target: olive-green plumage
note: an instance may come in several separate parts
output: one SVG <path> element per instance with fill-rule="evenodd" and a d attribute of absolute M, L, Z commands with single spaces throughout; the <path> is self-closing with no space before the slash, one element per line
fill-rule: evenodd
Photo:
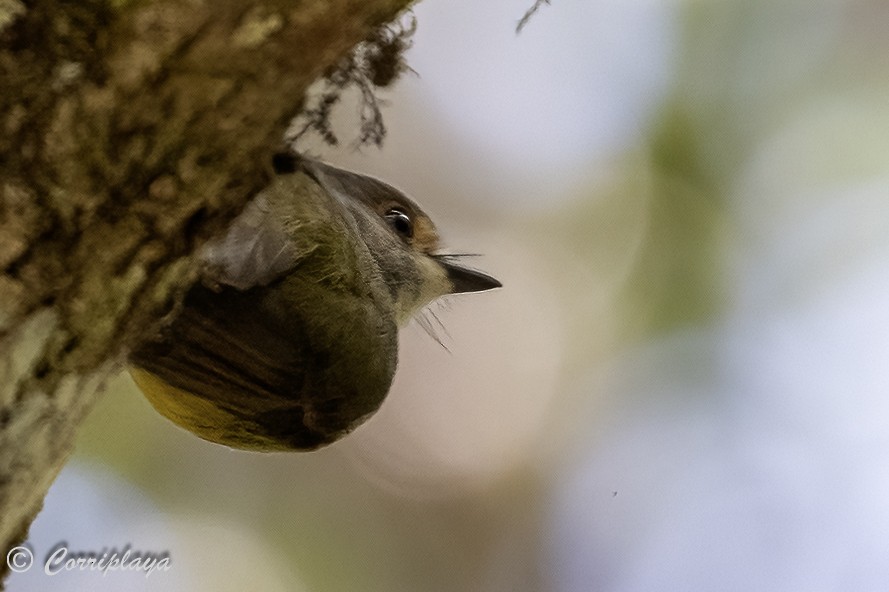
<path fill-rule="evenodd" d="M 131 374 L 154 407 L 169 419 L 205 439 L 238 448 L 258 450 L 307 450 L 327 444 L 348 433 L 378 409 L 389 390 L 397 363 L 397 329 L 421 307 L 442 294 L 489 289 L 501 285 L 491 277 L 455 265 L 452 260 L 434 254 L 439 238 L 431 221 L 414 202 L 384 182 L 291 154 L 275 155 L 276 176 L 271 185 L 249 204 L 223 236 L 209 243 L 202 254 L 203 279 L 188 292 L 181 311 L 160 334 L 144 343 L 130 355 Z"/>

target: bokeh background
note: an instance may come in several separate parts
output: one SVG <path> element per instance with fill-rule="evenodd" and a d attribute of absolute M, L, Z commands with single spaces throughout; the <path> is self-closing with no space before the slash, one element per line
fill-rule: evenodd
<path fill-rule="evenodd" d="M 252 454 L 205 443 L 157 415 L 124 374 L 115 380 L 81 432 L 76 453 L 53 486 L 29 539 L 39 560 L 60 540 L 76 551 L 120 547 L 171 554 L 172 569 L 147 576 L 131 573 L 12 574 L 9 590 L 332 591 L 781 591 L 889 591 L 889 4 L 881 0 L 560 0 L 542 8 L 518 37 L 513 29 L 531 0 L 426 0 L 417 6 L 418 31 L 407 59 L 415 70 L 384 95 L 389 133 L 384 150 L 352 150 L 357 101 L 338 112 L 343 149 L 316 148 L 316 153 L 339 165 L 373 174 L 409 192 L 432 214 L 452 250 L 485 254 L 474 262 L 504 281 L 501 291 L 447 299 L 431 306 L 445 350 L 415 322 L 402 332 L 399 374 L 382 410 L 350 438 L 311 454 Z"/>

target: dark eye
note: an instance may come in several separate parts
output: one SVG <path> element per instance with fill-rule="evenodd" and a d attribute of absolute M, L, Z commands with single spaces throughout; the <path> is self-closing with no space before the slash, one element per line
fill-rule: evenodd
<path fill-rule="evenodd" d="M 410 217 L 401 210 L 393 208 L 386 212 L 385 217 L 387 221 L 396 233 L 397 233 L 408 239 L 413 237 L 413 223 Z"/>

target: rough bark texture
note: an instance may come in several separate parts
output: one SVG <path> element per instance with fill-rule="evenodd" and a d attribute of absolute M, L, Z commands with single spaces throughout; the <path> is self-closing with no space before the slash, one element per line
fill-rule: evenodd
<path fill-rule="evenodd" d="M 76 427 L 94 401 L 106 375 L 120 364 L 128 345 L 151 330 L 194 278 L 191 254 L 208 237 L 219 230 L 264 183 L 269 158 L 310 82 L 370 33 L 406 7 L 408 0 L 86 0 L 77 2 L 0 0 L 0 527 L 0 551 L 24 537 L 46 491 L 68 455 Z"/>

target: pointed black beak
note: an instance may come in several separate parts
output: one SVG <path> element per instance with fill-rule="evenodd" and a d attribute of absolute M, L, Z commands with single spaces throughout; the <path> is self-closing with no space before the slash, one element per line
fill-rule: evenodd
<path fill-rule="evenodd" d="M 447 273 L 448 277 L 452 283 L 452 288 L 450 293 L 455 294 L 459 293 L 478 292 L 496 288 L 502 287 L 502 283 L 490 276 L 481 272 L 459 266 L 444 257 L 436 257 L 437 261 L 443 266 Z"/>

